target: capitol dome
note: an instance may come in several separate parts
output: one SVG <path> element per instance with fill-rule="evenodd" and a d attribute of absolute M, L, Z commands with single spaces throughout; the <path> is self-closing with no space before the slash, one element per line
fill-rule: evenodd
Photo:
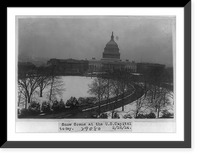
<path fill-rule="evenodd" d="M 111 59 L 111 60 L 115 59 L 120 60 L 120 56 L 119 49 L 117 44 L 114 40 L 113 32 L 112 31 L 111 40 L 106 44 L 106 48 L 105 46 L 103 54 L 103 59 Z"/>
<path fill-rule="evenodd" d="M 116 42 L 115 43 L 114 39 L 110 38 L 112 39 L 106 44 L 106 47 L 114 47 L 118 48 L 118 46 Z"/>

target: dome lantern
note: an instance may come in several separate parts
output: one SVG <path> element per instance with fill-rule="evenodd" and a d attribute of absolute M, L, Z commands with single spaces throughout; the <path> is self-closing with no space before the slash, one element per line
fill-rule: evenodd
<path fill-rule="evenodd" d="M 111 40 L 114 40 L 113 31 L 112 33 Z"/>

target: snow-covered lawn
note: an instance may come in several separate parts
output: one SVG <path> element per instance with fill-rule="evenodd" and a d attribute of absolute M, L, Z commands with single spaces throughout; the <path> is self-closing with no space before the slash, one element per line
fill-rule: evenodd
<path fill-rule="evenodd" d="M 57 100 L 63 99 L 63 100 L 65 104 L 67 100 L 71 98 L 69 97 L 76 97 L 78 99 L 80 97 L 87 97 L 92 96 L 87 92 L 88 90 L 88 85 L 91 84 L 94 78 L 89 77 L 73 76 L 61 76 L 61 80 L 63 81 L 65 91 L 64 89 L 62 96 L 57 96 Z M 43 93 L 43 97 L 39 97 L 39 88 L 37 88 L 37 92 L 34 95 L 32 99 L 32 101 L 38 101 L 41 105 L 43 101 L 48 101 L 48 94 L 50 87 L 48 87 L 44 89 Z M 20 107 L 21 109 L 23 106 L 23 104 L 21 104 Z"/>
<path fill-rule="evenodd" d="M 72 98 L 72 96 L 77 98 L 81 97 L 85 97 L 92 96 L 87 92 L 88 90 L 88 85 L 92 83 L 93 79 L 93 78 L 88 77 L 74 76 L 63 76 L 62 79 L 65 85 L 65 87 L 64 85 L 65 91 L 63 93 L 62 98 L 65 103 L 71 96 Z"/>
<path fill-rule="evenodd" d="M 135 116 L 136 110 L 137 101 L 138 100 L 134 101 L 133 102 L 128 104 L 124 106 L 124 111 L 122 111 L 122 107 L 115 109 L 114 112 L 118 115 L 120 119 L 122 119 L 126 117 L 133 118 L 135 118 L 136 114 Z M 164 108 L 162 109 L 166 109 L 170 112 L 173 113 L 174 111 L 173 104 L 174 106 L 173 95 L 174 95 L 173 92 L 170 92 L 167 96 L 169 100 L 169 104 L 171 105 L 168 105 Z M 140 98 L 144 100 L 143 106 L 145 106 L 141 108 L 141 113 L 143 114 L 153 112 L 155 112 L 150 109 L 146 109 L 145 105 L 146 107 L 148 102 L 148 101 L 144 99 L 144 96 Z M 112 112 L 114 111 L 107 111 L 109 112 L 104 112 L 108 115 L 108 119 L 111 119 L 112 117 Z M 160 116 L 162 116 L 162 113 L 160 113 Z"/>

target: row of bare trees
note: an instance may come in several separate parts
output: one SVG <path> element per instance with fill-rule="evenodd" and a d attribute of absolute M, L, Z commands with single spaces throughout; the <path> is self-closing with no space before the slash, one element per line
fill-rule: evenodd
<path fill-rule="evenodd" d="M 165 69 L 158 69 L 154 68 L 144 72 L 139 79 L 126 71 L 120 70 L 108 71 L 97 76 L 89 86 L 88 92 L 96 97 L 99 105 L 98 109 L 98 113 L 100 116 L 101 112 L 100 106 L 103 100 L 105 102 L 108 104 L 111 97 L 115 97 L 117 102 L 120 95 L 122 110 L 123 112 L 125 103 L 124 101 L 125 95 L 129 88 L 131 83 L 139 83 L 144 90 L 144 95 L 136 101 L 136 110 L 135 108 L 136 117 L 147 110 L 150 110 L 156 113 L 156 117 L 159 118 L 161 112 L 165 110 L 173 110 L 173 103 L 170 101 L 173 100 L 173 93 L 169 88 L 165 88 L 165 84 L 174 77 L 166 73 Z M 47 89 L 47 94 L 49 101 L 53 100 L 57 96 L 61 96 L 64 90 L 64 85 L 61 79 L 57 74 L 57 68 L 55 63 L 50 65 L 37 67 L 33 66 L 18 66 L 18 100 L 19 104 L 24 101 L 25 108 L 29 107 L 26 105 L 30 103 L 35 94 L 37 94 L 42 98 L 44 89 Z M 116 107 L 114 105 L 113 109 Z"/>
<path fill-rule="evenodd" d="M 132 81 L 130 75 L 127 71 L 117 70 L 113 71 L 107 71 L 106 73 L 100 74 L 93 80 L 92 84 L 89 85 L 89 89 L 88 92 L 96 97 L 98 101 L 98 112 L 99 116 L 101 113 L 100 105 L 103 100 L 106 100 L 107 105 L 108 104 L 111 97 L 115 97 L 116 98 L 115 100 L 117 101 L 120 94 L 122 101 L 122 105 L 121 103 L 122 109 L 123 112 L 124 110 L 124 102 L 125 92 L 128 90 L 129 84 Z"/>
<path fill-rule="evenodd" d="M 30 66 L 26 65 L 19 65 L 18 68 L 18 106 L 21 103 L 25 104 L 25 108 L 29 107 L 26 105 L 32 102 L 31 101 L 33 97 L 35 94 L 39 94 L 40 97 L 43 97 L 43 92 L 45 88 L 48 88 L 48 92 L 47 94 L 50 101 L 57 95 L 61 95 L 64 90 L 63 87 L 63 83 L 61 79 L 56 74 L 56 66 L 54 65 L 44 66 L 36 67 L 33 65 Z"/>
<path fill-rule="evenodd" d="M 170 90 L 172 89 L 165 88 L 165 84 L 168 83 L 169 78 L 173 78 L 173 74 L 169 75 L 166 73 L 166 69 L 162 68 L 153 68 L 146 71 L 145 71 L 140 77 L 134 76 L 127 72 L 122 70 L 108 71 L 104 74 L 97 76 L 89 87 L 89 91 L 88 91 L 90 94 L 95 96 L 99 102 L 98 112 L 99 116 L 101 114 L 100 105 L 103 100 L 107 100 L 107 103 L 109 103 L 109 99 L 111 96 L 116 98 L 117 101 L 120 94 L 122 110 L 123 112 L 125 103 L 124 102 L 125 94 L 130 84 L 140 84 L 141 88 L 143 88 L 144 94 L 142 97 L 136 100 L 136 107 L 135 111 L 136 117 L 140 114 L 145 112 L 150 111 L 156 114 L 156 117 L 159 118 L 160 116 L 160 112 L 164 111 L 169 110 L 173 111 L 173 91 Z"/>
<path fill-rule="evenodd" d="M 136 116 L 137 118 L 138 114 L 145 112 L 147 110 L 156 113 L 156 118 L 159 118 L 162 111 L 173 111 L 173 104 L 174 106 L 173 99 L 173 92 L 172 90 L 173 88 L 166 88 L 166 83 L 170 83 L 172 87 L 173 87 L 173 73 L 168 73 L 166 69 L 157 68 L 153 68 L 149 70 L 144 72 L 143 75 L 142 87 L 144 88 L 144 96 L 140 98 L 136 101 Z"/>

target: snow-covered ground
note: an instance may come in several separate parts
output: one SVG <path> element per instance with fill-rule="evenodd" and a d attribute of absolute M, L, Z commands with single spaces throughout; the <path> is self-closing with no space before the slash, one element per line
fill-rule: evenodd
<path fill-rule="evenodd" d="M 63 88 L 65 89 L 63 92 L 62 96 L 58 96 L 55 98 L 59 101 L 61 99 L 63 99 L 64 103 L 67 103 L 65 102 L 71 98 L 69 97 L 76 97 L 77 99 L 80 97 L 88 97 L 93 96 L 88 93 L 88 85 L 91 84 L 94 79 L 94 78 L 89 77 L 73 76 L 62 76 L 61 79 L 62 80 L 64 85 Z M 124 111 L 122 111 L 122 107 L 115 109 L 115 112 L 117 112 L 120 118 L 124 118 L 123 117 L 128 115 L 128 116 L 133 118 L 135 117 L 136 105 L 137 101 L 135 101 L 131 103 L 124 106 Z M 36 93 L 33 96 L 32 101 L 38 101 L 41 105 L 43 101 L 48 101 L 48 95 L 49 89 L 50 87 L 46 88 L 45 88 L 43 92 L 43 97 L 39 97 L 39 88 L 38 88 Z M 173 92 L 172 92 L 168 94 L 168 97 L 170 101 L 170 104 L 173 104 Z M 105 113 L 108 115 L 108 118 L 111 118 L 112 112 L 113 111 L 109 111 Z M 23 108 L 24 107 L 24 103 L 19 106 L 19 108 Z M 145 111 L 146 113 L 151 112 L 149 111 Z M 173 109 L 171 109 L 172 114 L 173 113 Z M 146 101 L 143 103 L 147 103 L 147 101 L 143 100 Z M 169 109 L 168 109 L 169 111 L 171 110 Z"/>
<path fill-rule="evenodd" d="M 65 83 L 64 89 L 65 87 L 65 91 L 63 93 L 62 98 L 64 101 L 65 102 L 72 97 L 72 96 L 77 98 L 81 97 L 85 97 L 92 96 L 87 92 L 88 90 L 88 85 L 92 83 L 93 79 L 93 78 L 88 77 L 74 76 L 63 76 L 62 78 L 64 85 Z"/>
<path fill-rule="evenodd" d="M 121 118 L 119 119 L 123 119 L 124 117 L 135 118 L 137 100 L 135 101 L 134 101 L 124 106 L 124 111 L 122 111 L 122 107 L 115 109 L 114 112 L 118 114 L 117 115 Z M 172 107 L 174 107 L 173 94 L 174 96 L 173 92 L 170 92 L 167 96 L 169 101 L 169 105 L 166 105 L 166 107 L 162 109 L 167 109 L 168 111 L 172 113 L 174 112 L 174 108 Z M 146 109 L 145 105 L 146 106 L 148 102 L 148 101 L 144 99 L 144 96 L 140 98 L 143 99 L 144 102 L 143 105 L 145 107 L 141 108 L 141 113 L 145 114 L 146 113 L 155 112 L 150 109 Z M 108 119 L 111 119 L 112 117 L 112 112 L 114 111 L 107 111 L 109 112 L 104 112 L 108 115 Z M 160 113 L 160 116 L 162 116 L 162 113 Z"/>
<path fill-rule="evenodd" d="M 65 102 L 72 97 L 77 97 L 75 98 L 83 97 L 87 97 L 91 96 L 88 92 L 88 85 L 91 84 L 94 78 L 89 77 L 73 76 L 61 76 L 61 81 L 62 79 L 64 86 L 62 87 L 66 90 L 64 90 L 62 96 L 57 96 L 57 98 L 58 102 L 61 98 Z M 41 105 L 43 101 L 48 101 L 48 97 L 49 87 L 47 88 L 45 88 L 43 92 L 43 97 L 39 97 L 39 88 L 37 88 L 37 91 L 34 95 L 32 99 L 33 100 L 39 102 Z M 21 109 L 23 106 L 23 104 L 21 104 L 20 107 Z"/>

